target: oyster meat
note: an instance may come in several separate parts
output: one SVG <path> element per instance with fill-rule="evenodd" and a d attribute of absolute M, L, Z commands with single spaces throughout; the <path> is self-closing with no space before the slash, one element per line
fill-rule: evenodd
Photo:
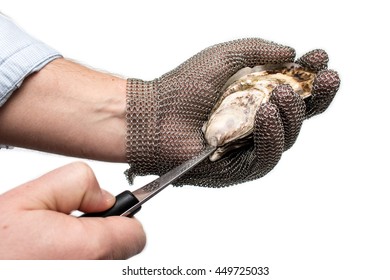
<path fill-rule="evenodd" d="M 212 146 L 218 147 L 216 151 L 210 156 L 210 161 L 216 161 L 229 151 L 252 143 L 252 135 L 255 119 L 256 112 L 263 103 L 269 102 L 271 92 L 277 86 L 283 84 L 289 84 L 293 89 L 297 93 L 303 98 L 308 98 L 311 94 L 315 73 L 306 69 L 295 63 L 287 63 L 283 64 L 258 66 L 251 68 L 247 67 L 240 70 L 229 79 L 222 89 L 222 93 L 210 114 L 202 129 L 207 143 Z"/>

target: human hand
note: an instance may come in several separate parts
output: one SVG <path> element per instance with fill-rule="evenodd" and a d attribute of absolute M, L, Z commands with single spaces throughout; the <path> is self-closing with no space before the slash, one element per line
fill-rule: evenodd
<path fill-rule="evenodd" d="M 79 218 L 69 215 L 74 210 L 79 210 L 85 212 L 96 212 L 106 210 L 114 204 L 115 198 L 110 194 L 100 188 L 92 170 L 86 165 L 82 163 L 74 163 L 59 168 L 46 174 L 41 177 L 0 195 L 0 259 L 125 259 L 139 253 L 145 246 L 145 234 L 140 223 L 135 218 L 119 217 L 95 218 Z"/>
<path fill-rule="evenodd" d="M 153 81 L 148 82 L 129 79 L 127 90 L 128 94 L 127 121 L 128 125 L 127 152 L 130 168 L 128 172 L 130 181 L 134 175 L 156 174 L 160 175 L 189 158 L 199 153 L 206 145 L 201 129 L 216 101 L 221 93 L 221 88 L 230 77 L 240 69 L 258 65 L 294 62 L 295 49 L 259 39 L 243 39 L 212 46 L 194 56 L 172 71 Z M 295 142 L 304 119 L 319 113 L 326 109 L 338 88 L 339 81 L 337 72 L 326 70 L 328 56 L 322 51 L 314 51 L 302 57 L 297 62 L 318 72 L 312 96 L 306 103 L 288 87 L 283 85 L 276 88 L 272 94 L 269 104 L 257 112 L 254 133 L 255 145 L 227 155 L 215 162 L 204 162 L 174 183 L 178 185 L 188 184 L 212 187 L 222 187 L 255 179 L 265 175 L 277 164 L 283 151 L 289 148 Z"/>

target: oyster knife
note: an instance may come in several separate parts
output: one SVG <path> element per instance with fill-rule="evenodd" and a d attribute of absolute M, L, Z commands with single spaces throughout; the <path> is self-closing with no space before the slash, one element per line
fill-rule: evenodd
<path fill-rule="evenodd" d="M 87 213 L 80 216 L 81 217 L 97 217 L 120 216 L 125 216 L 130 217 L 132 216 L 141 209 L 141 205 L 147 201 L 173 182 L 200 163 L 216 150 L 217 147 L 207 146 L 200 154 L 181 164 L 153 181 L 138 189 L 132 192 L 128 190 L 121 193 L 116 196 L 116 201 L 111 208 L 103 212 Z"/>

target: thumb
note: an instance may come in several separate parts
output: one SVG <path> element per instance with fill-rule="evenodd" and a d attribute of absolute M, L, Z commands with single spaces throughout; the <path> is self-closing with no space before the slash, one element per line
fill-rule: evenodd
<path fill-rule="evenodd" d="M 85 212 L 93 212 L 104 211 L 113 205 L 115 201 L 115 197 L 106 191 L 101 189 L 92 170 L 87 164 L 80 162 L 76 162 L 61 167 L 50 172 L 13 190 L 12 194 L 15 198 L 15 202 L 23 208 L 32 210 L 37 209 L 45 209 L 65 213 L 69 213 L 75 210 L 79 210 Z"/>

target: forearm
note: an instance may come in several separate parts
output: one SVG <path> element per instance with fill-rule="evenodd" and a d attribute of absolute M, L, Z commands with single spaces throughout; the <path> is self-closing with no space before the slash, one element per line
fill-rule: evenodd
<path fill-rule="evenodd" d="M 66 155 L 108 161 L 125 162 L 125 145 L 126 123 L 125 119 L 126 103 L 126 80 L 114 76 L 89 69 L 78 64 L 64 59 L 57 59 L 47 65 L 40 71 L 30 76 L 4 106 L 0 108 L 0 143 Z"/>

